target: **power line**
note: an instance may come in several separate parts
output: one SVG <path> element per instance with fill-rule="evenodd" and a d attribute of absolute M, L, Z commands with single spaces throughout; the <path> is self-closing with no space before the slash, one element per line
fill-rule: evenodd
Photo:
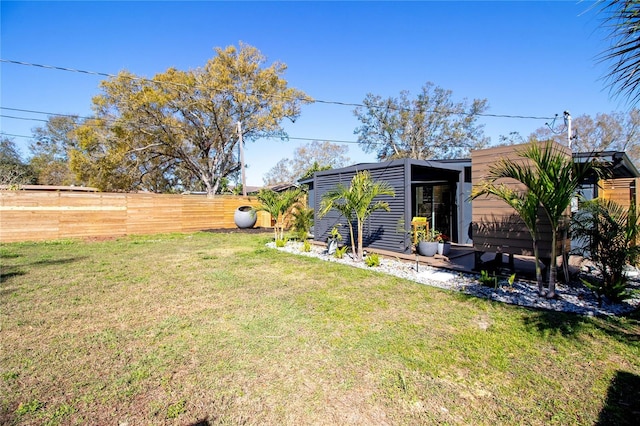
<path fill-rule="evenodd" d="M 0 106 L 0 109 L 11 111 L 38 114 L 64 117 L 75 118 L 88 119 L 92 119 L 95 117 L 78 116 L 80 115 L 56 113 L 41 111 L 26 109 L 13 108 L 9 107 Z"/>
<path fill-rule="evenodd" d="M 33 136 L 30 136 L 14 134 L 2 132 L 0 132 L 0 136 L 5 136 L 22 138 L 31 139 L 37 139 Z"/>
<path fill-rule="evenodd" d="M 2 114 L 0 114 L 0 117 L 12 119 L 22 120 L 29 121 L 48 122 L 48 120 L 42 119 L 33 118 L 21 117 L 14 116 Z"/>
<path fill-rule="evenodd" d="M 109 73 L 103 72 L 85 70 L 59 66 L 39 64 L 0 58 L 0 62 L 24 66 L 36 67 L 46 69 L 87 74 L 111 78 L 117 77 L 117 75 Z M 475 115 L 481 117 L 538 120 L 552 120 L 554 117 L 533 116 L 502 114 L 476 113 Z M 372 107 L 361 103 L 334 101 L 310 98 L 312 102 L 317 103 L 342 106 L 367 108 Z M 166 84 L 183 87 L 192 87 L 185 84 L 168 81 L 159 81 L 142 77 L 130 76 L 128 77 L 134 80 L 148 82 L 161 85 Z M 411 109 L 398 107 L 372 106 L 375 108 L 387 108 L 399 111 L 411 111 Z M 297 100 L 305 100 L 305 98 L 299 98 L 271 95 L 268 97 L 278 97 L 282 99 Z M 447 113 L 453 115 L 472 115 L 467 112 L 460 112 L 448 111 Z M 429 113 L 442 113 L 438 111 L 423 111 Z M 241 93 L 236 90 L 232 90 L 231 93 Z M 218 90 L 223 93 L 226 90 Z M 252 94 L 248 92 L 246 94 Z"/>

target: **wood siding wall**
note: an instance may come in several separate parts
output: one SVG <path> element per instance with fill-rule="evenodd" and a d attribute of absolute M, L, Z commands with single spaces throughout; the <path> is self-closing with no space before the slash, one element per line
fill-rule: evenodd
<path fill-rule="evenodd" d="M 240 206 L 245 205 L 257 206 L 259 203 L 256 197 L 221 196 L 212 199 L 197 195 L 137 194 L 37 191 L 0 191 L 0 242 L 37 241 L 69 238 L 122 236 L 132 234 L 147 234 L 177 232 L 192 232 L 200 230 L 223 228 L 236 228 L 234 217 L 235 210 Z M 256 227 L 271 227 L 271 219 L 269 214 L 259 211 Z"/>
<path fill-rule="evenodd" d="M 640 211 L 640 194 L 638 194 L 640 182 L 640 178 L 619 178 L 619 179 L 599 181 L 599 186 L 599 196 L 604 199 L 609 199 L 625 207 L 630 208 L 633 199 L 635 197 L 636 211 Z"/>
<path fill-rule="evenodd" d="M 499 198 L 492 196 L 482 196 L 472 201 L 473 219 L 473 243 L 475 251 L 492 252 L 520 255 L 533 255 L 532 246 L 532 238 L 526 226 L 515 210 Z M 525 162 L 518 156 L 517 152 L 525 147 L 524 145 L 498 147 L 472 152 L 472 182 L 474 186 L 480 184 L 488 174 L 489 168 L 501 158 L 512 159 Z M 545 214 L 541 211 L 539 217 L 546 219 L 538 225 L 540 258 L 550 257 L 551 249 L 551 228 Z M 508 186 L 521 187 L 516 181 L 509 179 L 499 179 L 497 183 L 503 183 Z M 555 143 L 557 149 L 566 151 L 567 156 L 571 159 L 571 152 L 565 147 Z M 557 254 L 561 254 L 559 241 Z"/>
<path fill-rule="evenodd" d="M 399 222 L 405 218 L 405 172 L 403 164 L 397 166 L 368 169 L 374 181 L 385 181 L 394 188 L 395 197 L 385 196 L 377 198 L 373 201 L 385 201 L 389 203 L 390 211 L 376 211 L 365 221 L 363 233 L 363 247 L 400 252 L 404 251 L 408 239 L 405 234 L 397 231 Z M 350 246 L 354 243 L 350 242 L 348 226 L 344 218 L 335 209 L 322 218 L 316 217 L 314 229 L 314 237 L 316 241 L 326 242 L 329 233 L 333 226 L 337 226 L 343 238 L 342 243 Z M 315 200 L 314 211 L 319 212 L 323 194 L 332 189 L 339 183 L 348 188 L 356 171 L 340 173 L 323 173 L 320 178 L 316 175 L 314 184 L 315 194 Z"/>

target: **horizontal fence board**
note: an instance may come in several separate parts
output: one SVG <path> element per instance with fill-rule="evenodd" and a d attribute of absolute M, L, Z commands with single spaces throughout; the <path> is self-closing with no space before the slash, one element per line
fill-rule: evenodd
<path fill-rule="evenodd" d="M 83 237 L 96 237 L 195 231 L 220 228 L 231 229 L 236 228 L 234 217 L 236 209 L 241 206 L 258 206 L 259 202 L 256 197 L 229 196 L 219 196 L 215 198 L 192 195 L 79 192 L 41 191 L 32 190 L 19 191 L 0 191 L 0 242 L 35 241 Z M 258 212 L 256 227 L 271 227 L 271 216 L 265 212 Z"/>

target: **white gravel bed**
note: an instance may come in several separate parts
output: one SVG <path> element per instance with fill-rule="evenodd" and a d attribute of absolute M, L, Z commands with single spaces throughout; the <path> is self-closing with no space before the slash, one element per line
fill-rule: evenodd
<path fill-rule="evenodd" d="M 477 274 L 455 272 L 442 268 L 434 268 L 421 263 L 416 270 L 416 263 L 381 257 L 381 265 L 370 269 L 364 262 L 357 262 L 352 259 L 349 251 L 341 260 L 328 255 L 325 248 L 313 245 L 310 252 L 304 252 L 301 242 L 287 242 L 285 247 L 277 248 L 274 242 L 269 242 L 267 247 L 299 255 L 317 258 L 328 261 L 365 269 L 369 269 L 403 278 L 422 284 L 463 293 L 492 300 L 521 306 L 558 311 L 569 312 L 588 316 L 621 315 L 631 312 L 640 307 L 640 291 L 636 292 L 635 296 L 622 303 L 607 303 L 606 299 L 599 307 L 596 295 L 580 283 L 573 283 L 569 286 L 559 282 L 556 287 L 558 299 L 547 299 L 538 295 L 537 290 L 537 284 L 525 281 L 515 281 L 511 287 L 506 280 L 501 280 L 497 288 L 483 286 L 478 279 Z M 640 290 L 640 280 L 636 277 L 631 280 L 632 287 Z"/>

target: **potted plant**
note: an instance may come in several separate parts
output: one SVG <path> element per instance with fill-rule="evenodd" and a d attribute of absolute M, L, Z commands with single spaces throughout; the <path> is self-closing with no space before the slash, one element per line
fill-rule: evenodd
<path fill-rule="evenodd" d="M 437 234 L 433 231 L 429 231 L 424 228 L 419 228 L 415 231 L 417 239 L 416 247 L 417 253 L 423 256 L 433 256 L 437 253 L 438 247 L 438 243 L 436 239 Z"/>
<path fill-rule="evenodd" d="M 434 231 L 434 233 L 438 233 L 436 235 L 436 240 L 438 243 L 437 253 L 441 255 L 447 256 L 449 254 L 451 246 L 449 237 L 446 235 L 437 231 Z"/>
<path fill-rule="evenodd" d="M 336 250 L 338 247 L 338 242 L 342 240 L 342 237 L 338 230 L 336 226 L 334 226 L 331 230 L 327 239 L 327 252 L 330 256 L 331 255 L 335 254 Z"/>

